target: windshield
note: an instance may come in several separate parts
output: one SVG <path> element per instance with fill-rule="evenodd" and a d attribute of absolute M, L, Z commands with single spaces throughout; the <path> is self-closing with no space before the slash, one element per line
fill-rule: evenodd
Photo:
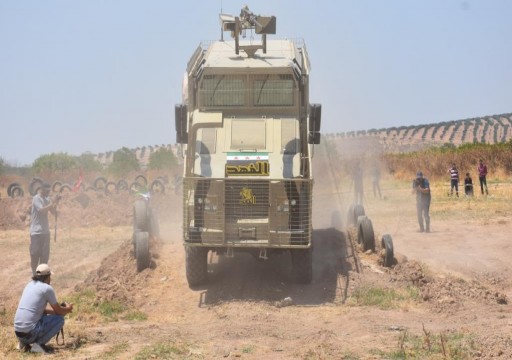
<path fill-rule="evenodd" d="M 291 74 L 268 74 L 266 75 L 204 75 L 200 83 L 199 96 L 199 104 L 203 107 L 223 107 L 246 106 L 294 106 L 296 88 L 294 79 Z"/>

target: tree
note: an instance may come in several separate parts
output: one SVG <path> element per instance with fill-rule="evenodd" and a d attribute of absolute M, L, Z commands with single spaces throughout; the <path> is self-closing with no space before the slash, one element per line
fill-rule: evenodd
<path fill-rule="evenodd" d="M 176 157 L 171 149 L 161 148 L 156 151 L 150 154 L 149 159 L 149 169 L 158 169 L 160 170 L 165 169 L 170 169 L 178 164 Z"/>
<path fill-rule="evenodd" d="M 103 168 L 101 163 L 97 160 L 96 160 L 94 155 L 89 153 L 86 153 L 76 157 L 76 162 L 78 167 L 84 171 L 87 172 L 98 172 L 102 170 Z"/>
<path fill-rule="evenodd" d="M 111 173 L 118 176 L 126 176 L 129 172 L 141 170 L 138 161 L 134 152 L 127 148 L 124 147 L 114 152 L 113 157 L 113 162 L 109 165 L 108 170 Z"/>
<path fill-rule="evenodd" d="M 34 161 L 32 165 L 32 169 L 34 173 L 39 175 L 44 174 L 51 174 L 55 173 L 59 171 L 63 173 L 76 168 L 76 164 L 75 157 L 62 152 L 58 153 L 46 154 L 41 156 Z"/>

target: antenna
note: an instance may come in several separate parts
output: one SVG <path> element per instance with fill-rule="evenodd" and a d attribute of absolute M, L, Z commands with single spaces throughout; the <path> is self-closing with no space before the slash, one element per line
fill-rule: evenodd
<path fill-rule="evenodd" d="M 220 0 L 220 17 L 223 13 L 223 4 L 222 0 Z M 223 30 L 221 25 L 221 37 L 220 41 L 224 41 L 223 36 Z"/>

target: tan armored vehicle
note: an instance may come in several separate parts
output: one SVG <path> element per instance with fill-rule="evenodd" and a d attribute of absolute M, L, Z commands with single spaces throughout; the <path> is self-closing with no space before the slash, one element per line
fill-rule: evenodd
<path fill-rule="evenodd" d="M 267 35 L 276 33 L 276 17 L 255 16 L 246 6 L 238 17 L 220 14 L 221 30 L 231 32 L 233 40 L 225 41 L 222 34 L 220 40 L 200 45 L 189 60 L 184 81 L 183 103 L 175 106 L 177 143 L 183 144 L 184 165 L 183 184 L 183 234 L 186 253 L 186 274 L 189 285 L 194 286 L 207 281 L 207 253 L 213 251 L 220 255 L 235 256 L 237 252 L 249 252 L 259 259 L 266 259 L 275 253 L 290 252 L 294 276 L 298 282 L 309 283 L 312 278 L 312 165 L 313 145 L 320 142 L 321 105 L 309 103 L 309 80 L 310 64 L 304 41 L 267 40 Z"/>

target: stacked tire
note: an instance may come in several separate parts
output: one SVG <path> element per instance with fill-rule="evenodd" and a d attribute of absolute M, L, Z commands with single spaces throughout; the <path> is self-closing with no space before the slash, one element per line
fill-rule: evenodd
<path fill-rule="evenodd" d="M 134 224 L 133 235 L 134 256 L 136 260 L 137 270 L 139 272 L 149 267 L 150 263 L 149 244 L 149 232 L 148 209 L 147 202 L 143 200 L 138 200 L 134 202 L 133 213 Z"/>

